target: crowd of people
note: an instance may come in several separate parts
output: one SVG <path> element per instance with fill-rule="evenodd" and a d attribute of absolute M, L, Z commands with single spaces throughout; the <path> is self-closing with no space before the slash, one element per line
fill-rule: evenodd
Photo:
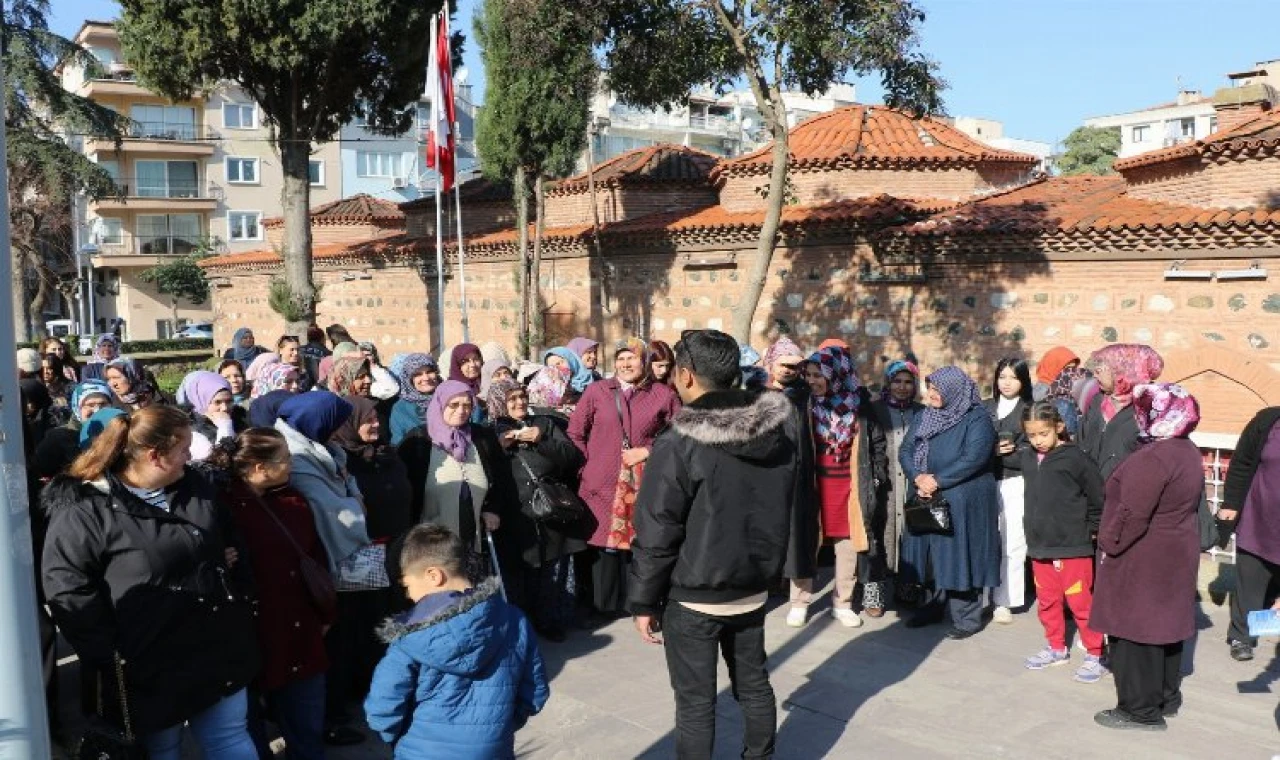
<path fill-rule="evenodd" d="M 1118 705 L 1095 716 L 1106 727 L 1159 729 L 1180 707 L 1178 659 L 1194 628 L 1195 579 L 1205 505 L 1202 457 L 1188 438 L 1199 418 L 1197 401 L 1178 385 L 1158 383 L 1164 362 L 1150 346 L 1111 344 L 1083 359 L 1062 346 L 1035 360 L 1004 357 L 979 382 L 954 365 L 922 373 L 911 355 L 862 369 L 850 344 L 831 338 L 809 351 L 782 335 L 761 354 L 714 331 L 687 331 L 676 346 L 629 337 L 607 346 L 582 336 L 525 362 L 494 342 L 381 359 L 378 348 L 335 326 L 277 338 L 271 351 L 246 327 L 209 369 L 188 373 L 172 396 L 107 333 L 82 365 L 56 337 L 18 355 L 38 553 L 47 675 L 51 673 L 55 626 L 81 660 L 81 710 L 131 728 L 155 760 L 177 757 L 184 724 L 212 760 L 270 758 L 268 725 L 273 723 L 296 760 L 324 757 L 325 746 L 363 742 L 360 717 L 404 756 L 508 756 L 516 729 L 547 702 L 548 690 L 537 642 L 559 643 L 574 631 L 633 615 L 646 640 L 728 631 L 742 638 L 735 692 L 748 716 L 746 757 L 771 755 L 775 709 L 763 666 L 763 616 L 768 593 L 788 595 L 786 625 L 803 628 L 811 617 L 820 557 L 835 561 L 830 615 L 848 629 L 894 608 L 910 628 L 948 621 L 947 638 L 962 640 L 1027 610 L 1029 568 L 1046 645 L 1024 661 L 1034 671 L 1070 662 L 1067 609 L 1085 652 L 1073 678 L 1088 684 L 1114 674 Z M 1280 538 L 1267 509 L 1280 491 L 1280 413 L 1266 409 L 1246 430 L 1228 479 L 1216 537 L 1226 542 L 1239 523 L 1241 567 L 1229 643 L 1237 660 L 1253 656 L 1244 615 L 1268 602 L 1280 575 Z M 716 652 L 668 646 L 681 757 L 706 757 L 710 751 L 704 670 Z M 698 491 L 713 472 L 719 497 Z M 55 679 L 49 679 L 50 716 L 57 716 Z"/>

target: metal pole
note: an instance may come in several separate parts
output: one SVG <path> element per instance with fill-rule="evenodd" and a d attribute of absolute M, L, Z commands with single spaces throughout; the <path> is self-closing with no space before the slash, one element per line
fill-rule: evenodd
<path fill-rule="evenodd" d="M 460 190 L 461 186 L 455 179 L 454 187 L 458 264 L 458 271 L 461 303 L 463 342 L 470 342 L 468 309 L 466 297 L 465 270 L 465 252 L 461 214 Z M 454 130 L 457 135 L 457 126 L 455 122 Z"/>
<path fill-rule="evenodd" d="M 437 351 L 443 351 L 445 347 L 445 308 L 444 304 L 445 296 L 444 264 L 442 230 L 442 187 L 441 174 L 437 171 L 435 204 L 436 208 L 436 252 L 438 315 L 438 340 Z"/>
<path fill-rule="evenodd" d="M 76 281 L 78 308 L 77 320 L 78 324 L 76 331 L 77 336 L 84 336 L 88 328 L 87 303 L 88 294 L 85 287 L 85 276 L 81 232 L 80 196 L 78 193 L 72 196 L 72 224 L 74 255 L 76 266 Z M 68 350 L 74 355 L 79 353 L 79 345 L 68 346 Z"/>
<path fill-rule="evenodd" d="M 28 502 L 21 405 L 17 380 L 15 338 L 12 330 L 0 329 L 0 675 L 0 758 L 46 758 L 52 756 L 45 704 L 35 588 L 33 547 Z M 7 202 L 0 206 L 0 314 L 12 315 L 12 289 L 13 263 L 9 232 L 9 210 Z M 5 133 L 0 128 L 0 188 L 8 198 Z M 0 99 L 0 123 L 3 123 L 4 107 Z"/>

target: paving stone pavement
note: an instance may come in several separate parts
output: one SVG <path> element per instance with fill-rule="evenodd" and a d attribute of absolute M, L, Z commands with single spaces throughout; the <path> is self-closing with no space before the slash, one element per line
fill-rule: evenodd
<path fill-rule="evenodd" d="M 1227 612 L 1206 599 L 1200 619 L 1199 645 L 1190 647 L 1192 672 L 1184 681 L 1185 706 L 1165 733 L 1108 731 L 1092 723 L 1095 711 L 1114 706 L 1114 685 L 1110 676 L 1094 686 L 1075 683 L 1071 676 L 1082 652 L 1074 650 L 1073 665 L 1040 672 L 1025 671 L 1021 660 L 1043 646 L 1042 631 L 1034 611 L 1018 615 L 1012 625 L 989 625 L 981 634 L 960 643 L 944 639 L 944 626 L 907 630 L 893 611 L 854 630 L 841 627 L 828 614 L 822 597 L 805 629 L 786 628 L 784 606 L 769 613 L 766 632 L 773 686 L 779 700 L 778 760 L 857 757 L 918 758 L 1202 758 L 1261 759 L 1280 755 L 1280 712 L 1272 686 L 1280 677 L 1280 654 L 1273 640 L 1264 640 L 1253 663 L 1231 661 L 1224 643 Z M 574 633 L 566 643 L 542 645 L 551 680 L 551 702 L 517 736 L 517 755 L 532 760 L 559 760 L 673 757 L 674 708 L 661 648 L 641 642 L 627 619 L 595 631 Z M 739 757 L 742 722 L 722 666 L 715 760 Z M 360 746 L 330 750 L 330 760 L 386 760 L 391 751 L 373 737 Z"/>

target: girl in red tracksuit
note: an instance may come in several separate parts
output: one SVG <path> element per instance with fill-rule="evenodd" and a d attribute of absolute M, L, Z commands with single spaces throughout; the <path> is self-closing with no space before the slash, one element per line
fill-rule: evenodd
<path fill-rule="evenodd" d="M 1082 665 L 1075 673 L 1075 681 L 1094 684 L 1109 672 L 1102 662 L 1103 636 L 1088 628 L 1094 572 L 1095 539 L 1104 503 L 1104 484 L 1097 466 L 1085 452 L 1065 438 L 1065 424 L 1054 404 L 1042 401 L 1025 408 L 1022 423 L 1029 445 L 1019 452 L 1018 463 L 1022 470 L 1025 487 L 1024 525 L 1036 589 L 1039 616 L 1046 633 L 1047 647 L 1025 660 L 1027 669 L 1040 670 L 1070 662 L 1063 605 L 1069 606 L 1087 652 Z"/>

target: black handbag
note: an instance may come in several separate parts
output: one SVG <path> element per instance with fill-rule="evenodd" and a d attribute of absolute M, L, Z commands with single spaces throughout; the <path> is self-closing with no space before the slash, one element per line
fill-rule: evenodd
<path fill-rule="evenodd" d="M 537 521 L 552 523 L 571 523 L 582 519 L 589 511 L 588 506 L 573 489 L 563 484 L 547 478 L 539 478 L 520 455 L 520 451 L 516 451 L 515 456 L 528 476 L 532 491 L 529 504 L 530 511 Z"/>
<path fill-rule="evenodd" d="M 912 495 L 904 506 L 904 518 L 908 531 L 913 535 L 940 534 L 949 535 L 953 533 L 954 527 L 949 502 L 943 497 L 937 496 L 927 499 Z"/>
<path fill-rule="evenodd" d="M 76 760 L 147 760 L 148 754 L 143 744 L 133 733 L 123 669 L 123 661 L 117 652 L 114 657 L 115 673 L 120 704 L 123 729 L 106 720 L 102 696 L 101 681 L 99 677 L 97 715 L 91 717 L 76 751 Z"/>

